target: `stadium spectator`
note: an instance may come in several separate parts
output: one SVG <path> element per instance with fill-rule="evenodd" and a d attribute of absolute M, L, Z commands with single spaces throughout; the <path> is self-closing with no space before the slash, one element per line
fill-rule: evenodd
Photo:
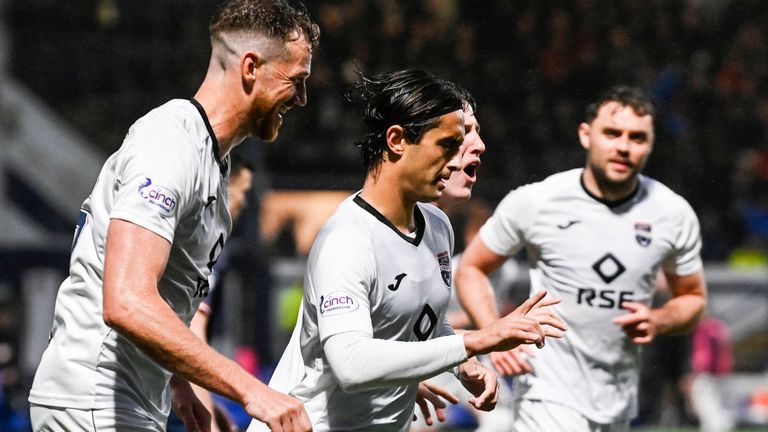
<path fill-rule="evenodd" d="M 276 139 L 285 112 L 306 103 L 306 82 L 319 31 L 302 5 L 294 7 L 282 0 L 233 0 L 226 3 L 214 17 L 210 27 L 212 50 L 208 72 L 193 99 L 175 99 L 157 108 L 134 123 L 121 148 L 107 160 L 90 196 L 83 203 L 80 222 L 72 247 L 70 274 L 59 289 L 50 341 L 38 368 L 29 398 L 34 430 L 164 430 L 171 405 L 190 430 L 207 430 L 211 417 L 191 390 L 189 381 L 239 402 L 254 417 L 266 422 L 276 431 L 312 430 L 305 411 L 299 400 L 268 388 L 232 361 L 215 352 L 186 328 L 202 299 L 208 294 L 210 273 L 231 230 L 227 191 L 231 150 L 249 136 L 268 142 Z"/>
<path fill-rule="evenodd" d="M 564 430 L 575 431 L 607 430 L 625 431 L 636 414 L 639 346 L 651 342 L 655 336 L 692 330 L 707 301 L 700 254 L 701 243 L 697 218 L 688 203 L 661 183 L 640 174 L 654 146 L 653 107 L 649 98 L 635 87 L 617 86 L 601 94 L 587 109 L 586 118 L 578 127 L 578 137 L 587 154 L 584 168 L 568 170 L 509 192 L 465 251 L 457 269 L 456 290 L 464 308 L 479 327 L 486 328 L 498 315 L 488 275 L 519 250 L 525 247 L 531 270 L 531 294 L 547 290 L 564 301 L 554 307 L 570 328 L 563 339 L 554 340 L 532 357 L 518 349 L 490 355 L 495 368 L 506 374 L 521 374 L 515 384 L 515 430 L 519 432 Z M 660 267 L 668 280 L 671 299 L 658 309 L 649 307 Z"/>
<path fill-rule="evenodd" d="M 358 143 L 367 174 L 362 190 L 345 200 L 320 232 L 311 250 L 306 271 L 301 317 L 269 385 L 293 395 L 304 402 L 316 431 L 335 430 L 409 430 L 419 381 L 451 368 L 474 397 L 469 401 L 478 409 L 490 410 L 496 405 L 497 375 L 470 358 L 475 355 L 524 343 L 542 344 L 547 336 L 560 337 L 565 328 L 548 306 L 557 300 L 542 301 L 543 295 L 534 296 L 520 308 L 484 330 L 455 335 L 444 319 L 451 286 L 450 252 L 453 247 L 453 232 L 445 214 L 429 203 L 439 199 L 451 174 L 460 168 L 460 147 L 464 138 L 464 90 L 422 71 L 408 70 L 360 78 L 349 97 L 360 97 L 367 134 Z M 263 424 L 254 420 L 248 430 L 264 430 Z"/>
<path fill-rule="evenodd" d="M 691 370 L 689 395 L 691 406 L 699 420 L 701 432 L 726 432 L 732 430 L 735 424 L 734 404 L 727 400 L 723 379 L 729 376 L 733 370 L 733 361 L 730 334 L 727 324 L 723 321 L 711 315 L 706 314 L 693 332 L 693 343 L 691 361 Z"/>

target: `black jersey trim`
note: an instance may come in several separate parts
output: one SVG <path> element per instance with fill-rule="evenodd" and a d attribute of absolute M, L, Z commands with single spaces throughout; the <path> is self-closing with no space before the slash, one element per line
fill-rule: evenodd
<path fill-rule="evenodd" d="M 196 107 L 202 118 L 208 132 L 212 140 L 212 149 L 214 158 L 219 167 L 222 176 L 226 176 L 229 169 L 227 161 L 221 159 L 219 149 L 219 143 L 211 125 L 206 112 L 201 104 L 195 98 L 190 98 L 189 101 Z"/>
<path fill-rule="evenodd" d="M 414 205 L 414 217 L 416 224 L 416 236 L 412 238 L 408 236 L 395 227 L 388 219 L 367 202 L 358 194 L 354 197 L 353 201 L 364 210 L 368 212 L 399 235 L 405 241 L 415 246 L 419 245 L 423 237 L 425 230 L 425 219 L 418 205 Z"/>
<path fill-rule="evenodd" d="M 584 180 L 584 173 L 580 177 L 580 183 L 582 188 L 586 194 L 595 200 L 611 208 L 615 208 L 624 204 L 628 202 L 634 198 L 637 194 L 640 188 L 640 180 L 638 179 L 635 189 L 629 194 L 627 196 L 617 200 L 607 200 L 599 197 L 590 192 L 586 186 Z"/>

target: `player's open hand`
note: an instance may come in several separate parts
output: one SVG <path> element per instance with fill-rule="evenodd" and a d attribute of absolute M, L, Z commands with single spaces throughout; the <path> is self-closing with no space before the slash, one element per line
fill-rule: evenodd
<path fill-rule="evenodd" d="M 259 382 L 260 387 L 250 400 L 243 404 L 247 413 L 256 419 L 266 424 L 273 432 L 308 432 L 313 430 L 310 420 L 302 403 L 297 399 L 274 390 Z"/>
<path fill-rule="evenodd" d="M 459 366 L 459 378 L 462 384 L 473 396 L 467 401 L 478 410 L 487 411 L 494 409 L 498 401 L 499 385 L 497 374 L 484 366 L 475 359 L 471 359 Z"/>
<path fill-rule="evenodd" d="M 192 432 L 211 432 L 211 415 L 202 402 L 198 399 L 187 380 L 175 375 L 171 379 L 170 383 L 172 398 L 172 409 L 184 424 L 187 431 Z"/>
<path fill-rule="evenodd" d="M 545 337 L 563 337 L 567 327 L 565 323 L 549 306 L 559 303 L 560 299 L 548 298 L 546 290 L 542 290 L 527 300 L 507 316 L 501 318 L 481 330 L 465 333 L 464 337 L 469 357 L 493 351 L 506 351 L 523 344 L 534 344 L 541 349 L 545 345 Z"/>
<path fill-rule="evenodd" d="M 428 381 L 419 383 L 416 402 L 419 407 L 425 422 L 428 426 L 432 426 L 434 423 L 429 406 L 430 403 L 433 407 L 438 421 L 443 422 L 446 420 L 445 411 L 446 405 L 442 398 L 454 404 L 459 402 L 459 398 L 446 389 Z M 418 419 L 414 413 L 413 420 Z"/>
<path fill-rule="evenodd" d="M 614 324 L 621 326 L 623 330 L 633 343 L 640 344 L 648 344 L 655 338 L 656 332 L 655 327 L 652 322 L 650 308 L 642 303 L 632 302 L 624 302 L 621 307 L 631 313 L 616 317 L 612 320 Z"/>
<path fill-rule="evenodd" d="M 520 345 L 508 351 L 498 352 L 490 352 L 489 357 L 493 366 L 501 375 L 508 376 L 515 376 L 529 373 L 533 373 L 533 369 L 527 360 L 528 357 L 534 357 L 536 353 L 527 345 Z"/>

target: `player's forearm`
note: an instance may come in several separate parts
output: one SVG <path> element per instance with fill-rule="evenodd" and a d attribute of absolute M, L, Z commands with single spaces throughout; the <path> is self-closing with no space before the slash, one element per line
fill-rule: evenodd
<path fill-rule="evenodd" d="M 168 370 L 208 390 L 237 401 L 244 402 L 246 398 L 265 386 L 231 360 L 215 351 L 191 332 L 160 297 L 157 295 L 150 298 L 121 298 L 121 306 L 110 308 L 113 312 L 105 313 L 105 322 L 133 343 L 153 360 Z"/>
<path fill-rule="evenodd" d="M 331 336 L 324 343 L 324 352 L 342 388 L 347 391 L 356 391 L 371 388 L 415 384 L 453 367 L 467 360 L 463 339 L 461 335 L 441 337 L 421 342 L 408 342 L 374 339 L 362 333 L 353 333 L 349 332 Z"/>
<path fill-rule="evenodd" d="M 698 294 L 684 294 L 671 299 L 659 308 L 651 310 L 651 319 L 656 329 L 657 334 L 663 334 L 661 335 L 687 333 L 694 329 L 706 305 L 706 300 L 705 296 Z"/>
<path fill-rule="evenodd" d="M 461 304 L 471 320 L 479 329 L 489 325 L 499 318 L 499 313 L 496 306 L 496 298 L 489 278 L 482 270 L 477 267 L 468 265 L 460 265 L 456 273 L 455 282 L 456 293 Z"/>

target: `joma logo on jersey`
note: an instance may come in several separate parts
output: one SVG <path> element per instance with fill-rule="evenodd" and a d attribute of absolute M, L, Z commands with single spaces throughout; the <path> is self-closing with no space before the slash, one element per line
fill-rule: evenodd
<path fill-rule="evenodd" d="M 451 272 L 451 268 L 450 259 L 447 251 L 443 251 L 437 255 L 438 262 L 440 269 L 442 278 L 445 284 L 449 287 L 451 286 L 451 279 L 452 277 Z"/>
<path fill-rule="evenodd" d="M 138 189 L 139 195 L 148 203 L 160 211 L 162 215 L 167 216 L 172 215 L 177 204 L 177 199 L 174 193 L 167 188 L 159 185 L 153 185 L 152 181 L 148 176 Z"/>
<path fill-rule="evenodd" d="M 599 291 L 594 289 L 586 288 L 579 288 L 577 296 L 577 304 L 585 304 L 591 307 L 605 308 L 609 309 L 614 308 L 621 308 L 621 306 L 624 302 L 633 301 L 633 292 L 629 291 L 603 290 Z"/>
<path fill-rule="evenodd" d="M 342 291 L 336 291 L 320 297 L 319 307 L 319 311 L 322 316 L 327 316 L 341 314 L 354 311 L 359 308 L 359 304 L 354 299 L 354 298 Z"/>

